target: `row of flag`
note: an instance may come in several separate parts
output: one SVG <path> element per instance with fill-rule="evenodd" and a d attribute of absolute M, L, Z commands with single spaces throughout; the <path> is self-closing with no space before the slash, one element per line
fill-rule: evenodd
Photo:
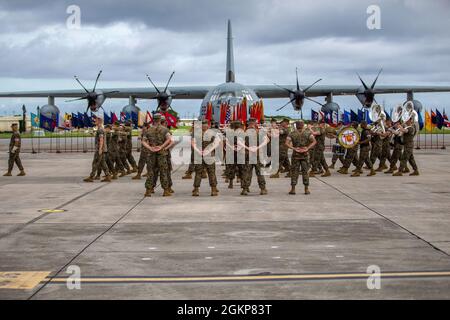
<path fill-rule="evenodd" d="M 31 123 L 32 127 L 41 128 L 53 132 L 57 129 L 68 130 L 76 128 L 89 128 L 94 127 L 96 115 L 91 113 L 89 116 L 87 113 L 78 113 L 55 114 L 50 118 L 42 114 L 36 115 L 38 114 L 31 113 Z M 122 122 L 131 121 L 135 127 L 141 126 L 146 122 L 152 122 L 153 118 L 151 112 L 143 112 L 139 111 L 138 113 L 133 112 L 129 113 L 120 112 L 119 118 L 114 112 L 107 113 L 103 112 L 103 121 L 104 125 L 113 124 L 118 121 Z M 168 112 L 162 113 L 161 114 L 166 117 L 169 127 L 173 127 L 176 128 L 177 118 L 172 114 Z"/>
<path fill-rule="evenodd" d="M 221 103 L 219 111 L 220 115 L 219 122 L 221 125 L 229 123 L 232 121 L 240 121 L 245 124 L 249 118 L 255 118 L 259 124 L 264 118 L 264 108 L 262 100 L 254 102 L 249 108 L 247 105 L 247 100 L 245 97 L 242 101 L 233 106 L 226 102 Z M 206 120 L 211 121 L 213 117 L 212 116 L 212 104 L 208 103 L 206 110 L 205 117 Z"/>

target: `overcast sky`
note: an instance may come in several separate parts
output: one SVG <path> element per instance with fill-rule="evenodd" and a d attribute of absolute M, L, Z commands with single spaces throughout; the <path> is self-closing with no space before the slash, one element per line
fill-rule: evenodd
<path fill-rule="evenodd" d="M 173 85 L 215 85 L 225 81 L 226 29 L 227 18 L 232 20 L 234 37 L 236 81 L 245 84 L 293 84 L 295 80 L 295 67 L 300 67 L 300 82 L 305 86 L 323 77 L 321 84 L 360 84 L 355 73 L 359 72 L 370 83 L 381 66 L 385 70 L 377 83 L 387 85 L 450 85 L 450 0 L 345 0 L 333 1 L 315 0 L 279 1 L 251 0 L 228 1 L 202 0 L 155 1 L 76 0 L 64 1 L 0 0 L 0 91 L 44 90 L 55 89 L 79 89 L 72 76 L 77 74 L 88 87 L 92 86 L 99 68 L 104 72 L 98 87 L 142 87 L 149 86 L 144 74 L 149 73 L 158 85 L 163 85 L 172 70 L 176 70 Z M 46 99 L 0 99 L 0 115 L 18 113 L 24 102 L 30 111 L 46 103 Z M 415 94 L 427 108 L 446 107 L 450 112 L 450 93 L 440 94 Z M 368 5 L 378 5 L 381 10 L 381 30 L 368 30 L 366 22 Z M 183 117 L 198 114 L 200 102 L 176 100 L 172 105 Z M 67 7 L 74 4 L 81 8 L 81 29 L 67 29 L 66 22 L 70 14 L 66 13 Z M 62 111 L 85 111 L 85 103 L 65 103 L 63 98 L 55 101 Z M 404 95 L 385 95 L 377 99 L 389 108 L 405 100 Z M 336 97 L 335 101 L 343 108 L 358 108 L 356 97 Z M 266 113 L 275 114 L 276 107 L 285 104 L 286 99 L 266 100 Z M 107 100 L 103 107 L 117 111 L 127 104 L 127 100 Z M 155 102 L 142 100 L 137 103 L 143 109 L 153 109 Z M 316 105 L 306 102 L 305 115 Z M 292 108 L 286 108 L 283 114 L 296 115 Z"/>

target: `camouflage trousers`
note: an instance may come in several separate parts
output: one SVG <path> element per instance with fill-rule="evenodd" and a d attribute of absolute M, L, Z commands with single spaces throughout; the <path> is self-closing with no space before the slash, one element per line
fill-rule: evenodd
<path fill-rule="evenodd" d="M 226 170 L 225 168 L 226 176 L 230 181 L 236 178 L 242 179 L 242 165 L 234 164 L 226 164 Z"/>
<path fill-rule="evenodd" d="M 195 176 L 194 181 L 194 185 L 192 185 L 196 188 L 199 188 L 201 184 L 202 176 L 203 171 L 206 170 L 208 177 L 209 181 L 209 185 L 212 187 L 216 187 L 217 185 L 216 170 L 215 165 L 214 163 L 209 165 L 204 162 L 204 160 L 203 159 L 202 164 L 195 164 L 194 166 Z"/>
<path fill-rule="evenodd" d="M 99 170 L 102 171 L 104 171 L 105 175 L 110 175 L 110 173 L 108 167 L 106 163 L 105 157 L 105 153 L 99 154 L 99 152 L 97 150 L 94 155 L 94 158 L 92 162 L 92 170 L 90 176 L 93 177 L 94 177 Z"/>
<path fill-rule="evenodd" d="M 131 148 L 127 148 L 126 153 L 126 158 L 129 163 L 133 169 L 138 167 L 137 166 L 137 165 L 132 153 L 132 149 Z"/>
<path fill-rule="evenodd" d="M 194 158 L 194 150 L 191 146 L 191 148 L 190 163 L 188 167 L 188 169 L 186 173 L 190 173 L 190 174 L 194 173 L 195 169 Z"/>
<path fill-rule="evenodd" d="M 148 189 L 153 188 L 155 183 L 155 179 L 159 173 L 160 181 L 161 185 L 164 190 L 168 189 L 170 187 L 169 178 L 170 173 L 169 172 L 169 167 L 167 159 L 167 151 L 161 151 L 157 153 L 151 152 L 148 153 L 147 162 L 147 178 L 145 184 L 145 188 Z"/>
<path fill-rule="evenodd" d="M 316 147 L 315 149 L 314 147 L 313 160 L 312 167 L 313 171 L 317 171 L 321 166 L 324 170 L 328 170 L 328 165 L 325 159 L 324 150 L 324 148 L 320 147 Z"/>
<path fill-rule="evenodd" d="M 360 153 L 358 162 L 357 167 L 357 169 L 361 170 L 365 162 L 368 168 L 372 169 L 373 167 L 373 165 L 370 158 L 370 153 L 371 149 L 370 145 L 368 146 L 361 146 L 360 149 Z"/>
<path fill-rule="evenodd" d="M 354 167 L 358 165 L 358 156 L 357 152 L 358 148 L 356 145 L 355 147 L 347 149 L 344 161 L 343 167 L 347 169 L 351 167 L 349 166 L 353 163 Z"/>
<path fill-rule="evenodd" d="M 259 163 L 257 164 L 246 164 L 242 165 L 242 169 L 243 171 L 242 173 L 241 186 L 243 189 L 248 188 L 250 187 L 253 174 L 253 168 L 255 171 L 255 175 L 256 173 L 258 185 L 260 189 L 264 189 L 266 188 L 266 184 L 264 176 L 261 173 L 261 169 L 262 165 Z"/>
<path fill-rule="evenodd" d="M 169 187 L 172 187 L 173 185 L 172 177 L 171 174 L 173 169 L 171 159 L 170 153 L 169 151 L 167 155 L 168 171 L 168 181 Z M 157 183 L 157 181 L 159 174 L 159 167 L 156 166 L 153 168 L 154 172 L 153 179 L 153 183 L 152 187 L 155 188 Z M 149 169 L 148 167 L 147 170 Z"/>
<path fill-rule="evenodd" d="M 284 147 L 280 147 L 279 152 L 279 170 L 280 172 L 283 167 L 286 172 L 289 172 L 291 166 L 288 155 L 288 149 Z"/>
<path fill-rule="evenodd" d="M 130 170 L 130 167 L 127 161 L 127 155 L 125 150 L 120 150 L 119 153 L 119 157 L 121 165 L 124 171 L 125 170 Z"/>
<path fill-rule="evenodd" d="M 345 158 L 343 155 L 338 155 L 335 153 L 333 153 L 332 159 L 332 163 L 333 165 L 337 162 L 338 158 L 342 164 L 344 164 Z"/>
<path fill-rule="evenodd" d="M 113 153 L 109 151 L 108 152 L 104 152 L 103 155 L 105 159 L 106 164 L 110 173 L 115 173 L 115 167 L 113 159 Z M 98 167 L 97 172 L 97 176 L 100 176 L 101 174 L 102 168 L 100 167 Z"/>
<path fill-rule="evenodd" d="M 373 165 L 374 165 L 377 159 L 380 158 L 382 151 L 382 144 L 378 144 L 374 143 L 372 146 L 372 148 L 370 154 L 370 160 Z"/>
<path fill-rule="evenodd" d="M 397 163 L 400 159 L 402 155 L 403 149 L 403 145 L 395 145 L 391 156 L 390 163 L 390 168 L 393 168 Z"/>
<path fill-rule="evenodd" d="M 290 172 L 291 178 L 291 186 L 296 186 L 298 182 L 298 178 L 301 172 L 302 176 L 303 183 L 304 187 L 309 185 L 309 163 L 308 159 L 297 159 L 293 158 L 291 162 L 291 168 Z"/>
<path fill-rule="evenodd" d="M 20 157 L 20 153 L 21 152 L 17 151 L 14 153 L 10 152 L 9 154 L 8 165 L 8 172 L 11 172 L 13 169 L 15 163 L 19 169 L 19 170 L 23 171 L 24 170 Z"/>
<path fill-rule="evenodd" d="M 400 162 L 400 167 L 399 171 L 401 172 L 402 170 L 406 168 L 407 164 L 408 161 L 412 167 L 414 171 L 418 170 L 417 164 L 416 164 L 413 152 L 414 146 L 405 146 L 405 147 L 402 154 Z"/>
<path fill-rule="evenodd" d="M 386 164 L 386 160 L 390 161 L 391 157 L 390 143 L 389 142 L 387 137 L 386 139 L 383 143 L 382 149 L 380 157 L 380 166 L 384 166 Z"/>
<path fill-rule="evenodd" d="M 138 173 L 138 175 L 142 174 L 144 168 L 147 162 L 148 153 L 148 149 L 142 146 L 141 149 L 139 158 L 137 167 Z"/>

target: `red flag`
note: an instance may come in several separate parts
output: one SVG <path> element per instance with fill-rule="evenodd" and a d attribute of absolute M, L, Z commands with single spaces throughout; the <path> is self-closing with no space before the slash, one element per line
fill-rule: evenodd
<path fill-rule="evenodd" d="M 150 112 L 148 111 L 147 111 L 145 119 L 145 122 L 150 123 L 154 122 L 153 121 L 153 119 Z"/>
<path fill-rule="evenodd" d="M 115 113 L 111 113 L 111 123 L 113 124 L 118 121 L 118 119 Z"/>
<path fill-rule="evenodd" d="M 243 123 L 246 123 L 247 121 L 247 101 L 245 97 L 244 98 L 241 105 L 241 118 Z"/>

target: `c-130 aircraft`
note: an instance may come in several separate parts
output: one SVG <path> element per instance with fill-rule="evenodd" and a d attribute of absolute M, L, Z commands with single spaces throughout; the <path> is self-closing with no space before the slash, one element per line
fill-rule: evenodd
<path fill-rule="evenodd" d="M 403 85 L 391 86 L 387 85 L 376 86 L 380 71 L 371 85 L 367 85 L 358 74 L 359 79 L 362 85 L 348 85 L 336 86 L 316 85 L 321 79 L 317 80 L 313 84 L 304 86 L 299 84 L 297 71 L 296 85 L 245 85 L 235 82 L 233 43 L 231 21 L 228 20 L 226 71 L 225 82 L 216 86 L 188 86 L 168 87 L 174 74 L 173 72 L 164 88 L 158 88 L 147 75 L 153 87 L 146 88 L 126 88 L 96 89 L 97 83 L 101 73 L 99 73 L 95 82 L 94 89 L 89 92 L 75 76 L 76 81 L 82 86 L 83 90 L 26 91 L 22 92 L 12 92 L 0 93 L 0 97 L 25 97 L 48 97 L 48 104 L 41 108 L 41 112 L 45 110 L 59 110 L 55 105 L 55 98 L 76 98 L 73 100 L 80 100 L 84 99 L 88 101 L 88 109 L 95 112 L 101 108 L 106 98 L 129 98 L 130 106 L 134 107 L 137 99 L 156 99 L 158 103 L 157 110 L 165 112 L 171 105 L 173 99 L 202 99 L 199 118 L 203 119 L 206 115 L 208 103 L 212 106 L 212 119 L 218 122 L 220 118 L 220 107 L 223 102 L 232 105 L 240 104 L 245 97 L 248 106 L 264 98 L 289 98 L 288 102 L 277 110 L 281 110 L 289 104 L 297 111 L 301 111 L 305 100 L 309 100 L 321 106 L 323 112 L 339 111 L 339 105 L 333 101 L 333 96 L 348 95 L 355 95 L 364 108 L 370 108 L 375 101 L 375 94 L 406 93 L 406 102 L 411 101 L 418 113 L 422 110 L 422 103 L 414 99 L 414 92 L 450 92 L 450 86 L 407 86 Z M 326 97 L 324 105 L 312 98 L 319 96 Z"/>

